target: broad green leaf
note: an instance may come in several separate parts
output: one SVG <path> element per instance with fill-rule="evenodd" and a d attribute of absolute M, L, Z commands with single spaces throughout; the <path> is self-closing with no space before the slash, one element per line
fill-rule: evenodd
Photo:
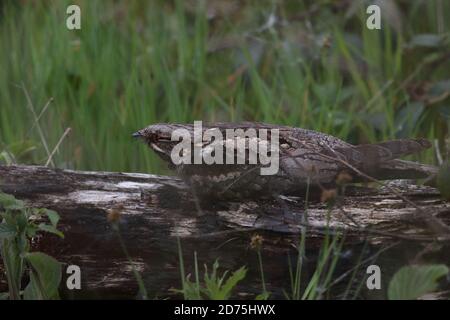
<path fill-rule="evenodd" d="M 32 238 L 36 236 L 36 234 L 39 229 L 35 224 L 29 224 L 26 229 L 26 235 L 28 238 Z"/>
<path fill-rule="evenodd" d="M 30 263 L 33 269 L 35 276 L 34 282 L 29 290 L 34 295 L 40 296 L 44 299 L 59 299 L 58 288 L 61 281 L 61 263 L 52 257 L 45 254 L 41 252 L 34 252 L 32 253 L 28 253 L 24 255 L 25 259 Z M 36 294 L 35 290 L 39 290 L 39 294 Z"/>
<path fill-rule="evenodd" d="M 0 240 L 13 238 L 16 233 L 16 231 L 14 227 L 5 223 L 0 223 Z"/>
<path fill-rule="evenodd" d="M 427 293 L 434 291 L 436 288 L 438 279 L 448 274 L 449 270 L 447 266 L 443 265 L 431 265 L 427 266 L 406 266 L 401 268 L 393 277 L 390 282 L 388 289 L 388 298 L 391 300 L 409 300 L 416 299 Z"/>
<path fill-rule="evenodd" d="M 45 213 L 49 219 L 52 225 L 55 229 L 60 219 L 58 213 L 52 210 L 45 209 Z"/>
<path fill-rule="evenodd" d="M 30 280 L 23 292 L 23 299 L 26 300 L 44 300 L 45 298 L 42 294 L 41 290 L 39 288 L 39 281 L 34 272 L 30 272 Z"/>
<path fill-rule="evenodd" d="M 0 207 L 2 207 L 6 210 L 21 210 L 25 208 L 23 201 L 19 200 L 17 200 L 14 196 L 0 192 Z"/>
<path fill-rule="evenodd" d="M 9 289 L 11 293 L 10 299 L 19 299 L 20 295 L 20 285 L 22 277 L 24 270 L 24 265 L 23 260 L 21 257 L 21 253 L 18 248 L 15 244 L 13 240 L 4 239 L 1 242 L 0 250 L 1 248 L 1 257 L 3 261 L 5 267 L 5 271 Z"/>
<path fill-rule="evenodd" d="M 56 229 L 53 225 L 50 225 L 42 223 L 38 225 L 38 228 L 39 230 L 47 232 L 52 233 L 62 238 L 64 238 L 64 236 L 62 232 Z"/>
<path fill-rule="evenodd" d="M 221 290 L 224 297 L 224 299 L 228 299 L 231 294 L 232 290 L 234 289 L 238 282 L 245 278 L 247 271 L 246 267 L 241 267 L 241 268 L 235 271 L 226 281 Z"/>
<path fill-rule="evenodd" d="M 27 216 L 25 212 L 27 210 L 25 210 L 16 215 L 17 218 L 16 221 L 18 229 L 22 231 L 25 230 L 29 223 L 29 221 Z"/>

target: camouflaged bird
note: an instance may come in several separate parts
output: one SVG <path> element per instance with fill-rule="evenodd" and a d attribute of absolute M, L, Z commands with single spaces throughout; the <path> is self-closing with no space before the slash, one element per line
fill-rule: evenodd
<path fill-rule="evenodd" d="M 202 133 L 209 129 L 218 128 L 225 138 L 227 129 L 264 129 L 268 130 L 267 143 L 271 142 L 270 130 L 278 129 L 279 171 L 273 175 L 261 175 L 259 168 L 263 165 L 246 162 L 242 164 L 174 164 L 171 157 L 172 150 L 180 141 L 172 141 L 172 133 L 178 129 L 185 129 L 190 134 L 194 145 L 194 126 L 190 124 L 157 124 L 151 125 L 133 134 L 137 138 L 141 138 L 153 150 L 200 196 L 232 199 L 262 197 L 282 194 L 291 195 L 303 195 L 307 186 L 326 188 L 334 186 L 339 173 L 346 172 L 351 176 L 353 182 L 366 181 L 362 173 L 380 180 L 395 179 L 414 179 L 427 177 L 430 173 L 426 166 L 412 162 L 396 159 L 402 156 L 417 153 L 432 146 L 427 139 L 408 139 L 394 140 L 373 144 L 353 145 L 330 135 L 306 129 L 261 123 L 245 122 L 241 123 L 213 123 L 202 126 Z M 202 151 L 215 142 L 201 140 Z M 252 138 L 245 136 L 247 153 Z"/>

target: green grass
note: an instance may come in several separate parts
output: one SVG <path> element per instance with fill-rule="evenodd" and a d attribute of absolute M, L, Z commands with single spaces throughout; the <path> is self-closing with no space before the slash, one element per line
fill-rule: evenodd
<path fill-rule="evenodd" d="M 337 13 L 332 10 L 338 1 L 317 1 L 320 11 L 295 20 L 295 16 L 312 8 L 313 4 L 294 1 L 248 1 L 235 10 L 220 15 L 219 5 L 214 2 L 152 1 L 79 1 L 82 16 L 82 31 L 70 31 L 65 28 L 66 8 L 71 1 L 28 1 L 23 4 L 12 1 L 4 3 L 0 20 L 0 150 L 27 149 L 26 155 L 17 156 L 16 162 L 44 164 L 49 156 L 41 141 L 46 141 L 49 151 L 53 149 L 66 129 L 70 127 L 72 131 L 59 147 L 54 159 L 56 166 L 89 170 L 166 172 L 157 158 L 142 145 L 132 140 L 129 134 L 154 122 L 231 121 L 252 120 L 300 126 L 330 133 L 354 143 L 373 141 L 404 136 L 422 136 L 443 141 L 448 128 L 448 98 L 429 105 L 412 96 L 410 86 L 435 85 L 447 79 L 449 62 L 441 59 L 449 52 L 448 35 L 450 20 L 450 3 L 443 1 L 398 1 L 398 8 L 402 15 L 402 20 L 386 17 L 379 32 L 364 28 L 366 15 L 360 8 L 346 18 L 344 11 Z M 447 37 L 442 43 L 407 47 L 416 35 L 426 33 Z M 49 99 L 54 99 L 39 121 L 43 137 L 39 134 L 23 88 L 28 92 L 36 113 L 40 113 Z M 272 12 L 286 23 L 260 31 Z M 434 161 L 434 154 L 430 151 L 421 158 L 429 163 Z M 213 43 L 221 45 L 232 43 L 231 48 L 213 50 Z M 217 15 L 210 20 L 207 15 L 216 6 Z M 401 30 L 391 27 L 395 23 L 400 24 Z M 30 145 L 37 147 L 28 151 Z"/>

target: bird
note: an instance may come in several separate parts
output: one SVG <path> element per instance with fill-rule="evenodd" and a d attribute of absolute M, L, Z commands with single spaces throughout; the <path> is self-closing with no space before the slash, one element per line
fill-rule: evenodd
<path fill-rule="evenodd" d="M 415 154 L 431 147 L 431 143 L 426 139 L 399 139 L 370 144 L 354 145 L 331 135 L 312 130 L 288 126 L 255 122 L 232 123 L 228 122 L 204 123 L 200 127 L 195 124 L 163 123 L 152 124 L 136 132 L 132 136 L 142 140 L 200 197 L 225 199 L 259 198 L 276 195 L 303 195 L 307 188 L 323 190 L 335 187 L 342 177 L 346 177 L 347 182 L 362 182 L 371 180 L 410 179 L 425 178 L 435 173 L 435 167 L 398 159 L 403 156 Z M 252 150 L 252 146 L 265 147 L 270 160 L 278 160 L 276 173 L 262 174 L 262 169 L 268 169 L 269 165 L 250 161 L 251 155 L 255 155 L 260 149 Z M 213 163 L 195 162 L 195 157 L 202 159 L 205 154 L 218 160 Z M 221 155 L 215 155 L 221 146 L 227 151 Z M 179 158 L 184 157 L 184 162 L 174 160 L 174 153 Z M 184 148 L 179 147 L 184 140 Z M 256 154 L 257 159 L 262 155 Z"/>

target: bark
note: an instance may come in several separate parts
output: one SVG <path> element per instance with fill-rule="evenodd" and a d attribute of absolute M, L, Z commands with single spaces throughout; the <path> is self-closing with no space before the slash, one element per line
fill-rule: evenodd
<path fill-rule="evenodd" d="M 449 241 L 450 206 L 440 198 L 438 191 L 431 187 L 415 185 L 407 181 L 394 181 L 381 188 L 347 187 L 344 195 L 337 196 L 332 206 L 318 201 L 318 196 L 312 193 L 306 204 L 304 198 L 289 197 L 231 202 L 217 202 L 197 201 L 181 181 L 173 177 L 131 173 L 87 172 L 53 169 L 34 166 L 0 166 L 0 191 L 14 195 L 31 206 L 53 209 L 61 215 L 60 227 L 66 238 L 60 239 L 52 235 L 44 235 L 35 242 L 35 249 L 49 253 L 67 265 L 76 264 L 82 269 L 82 290 L 74 292 L 66 290 L 64 294 L 70 297 L 133 297 L 138 290 L 133 272 L 134 268 L 143 276 L 145 285 L 153 297 L 170 295 L 170 287 L 181 288 L 177 240 L 179 238 L 185 259 L 186 272 L 192 271 L 192 255 L 197 252 L 201 267 L 204 262 L 210 264 L 219 256 L 221 266 L 227 269 L 236 269 L 243 265 L 252 266 L 246 290 L 249 294 L 260 292 L 256 254 L 250 247 L 250 238 L 257 233 L 264 236 L 263 250 L 265 272 L 270 274 L 268 278 L 280 291 L 287 282 L 287 255 L 298 241 L 300 232 L 306 230 L 308 248 L 318 248 L 326 232 L 345 234 L 345 240 L 353 245 L 367 239 L 373 244 L 388 244 L 400 239 L 422 243 L 430 241 Z M 120 213 L 118 234 L 113 229 L 106 216 L 111 212 Z M 122 243 L 129 256 L 127 260 Z"/>

